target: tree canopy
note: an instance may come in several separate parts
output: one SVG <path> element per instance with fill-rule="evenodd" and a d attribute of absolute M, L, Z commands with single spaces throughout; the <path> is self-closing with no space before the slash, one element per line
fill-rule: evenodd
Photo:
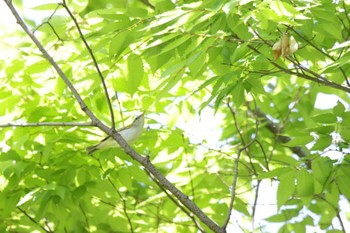
<path fill-rule="evenodd" d="M 331 1 L 322 0 L 314 1 L 283 0 L 273 1 L 243 0 L 134 0 L 116 1 L 70 0 L 42 2 L 28 8 L 28 1 L 3 0 L 16 23 L 5 28 L 0 34 L 0 120 L 0 214 L 0 232 L 298 232 L 345 232 L 349 224 L 350 174 L 350 97 L 350 4 L 349 0 Z M 115 130 L 130 124 L 138 112 L 145 112 L 146 122 L 142 135 L 130 146 Z M 112 137 L 122 146 L 87 155 L 86 149 L 108 135 Z"/>

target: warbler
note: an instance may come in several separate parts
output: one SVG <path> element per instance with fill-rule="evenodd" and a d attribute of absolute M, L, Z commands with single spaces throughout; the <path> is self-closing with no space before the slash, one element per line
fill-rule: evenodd
<path fill-rule="evenodd" d="M 144 113 L 142 113 L 142 114 L 136 117 L 131 125 L 128 126 L 118 130 L 117 131 L 124 139 L 128 144 L 129 144 L 134 141 L 139 137 L 142 132 L 144 124 Z M 90 155 L 99 150 L 115 147 L 120 147 L 120 146 L 116 140 L 115 140 L 110 136 L 108 136 L 101 141 L 97 144 L 86 148 L 88 155 Z"/>

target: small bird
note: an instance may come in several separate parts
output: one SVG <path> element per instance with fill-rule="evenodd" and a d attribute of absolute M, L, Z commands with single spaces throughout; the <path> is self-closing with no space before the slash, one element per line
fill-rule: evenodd
<path fill-rule="evenodd" d="M 124 139 L 128 144 L 134 141 L 139 137 L 142 132 L 144 124 L 144 113 L 142 113 L 142 114 L 136 117 L 132 124 L 128 126 L 118 130 L 118 132 Z M 99 150 L 109 148 L 116 147 L 120 147 L 120 146 L 117 141 L 115 141 L 112 137 L 108 136 L 101 141 L 97 144 L 86 148 L 88 155 L 90 155 Z"/>

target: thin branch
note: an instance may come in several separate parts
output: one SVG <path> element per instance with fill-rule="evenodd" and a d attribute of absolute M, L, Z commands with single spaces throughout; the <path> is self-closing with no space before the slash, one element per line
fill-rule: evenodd
<path fill-rule="evenodd" d="M 119 99 L 117 91 L 113 97 L 112 96 L 112 101 L 116 100 L 118 105 L 118 107 L 120 111 L 119 110 L 121 118 L 121 119 L 123 126 L 124 127 L 125 127 L 124 123 L 125 123 L 122 109 L 120 100 Z"/>
<path fill-rule="evenodd" d="M 257 184 L 255 193 L 254 202 L 252 208 L 252 229 L 254 232 L 255 226 L 254 222 L 255 216 L 257 203 L 259 195 L 260 185 L 262 180 L 257 180 L 258 183 Z"/>
<path fill-rule="evenodd" d="M 122 201 L 123 205 L 123 211 L 125 215 L 126 219 L 127 218 L 129 226 L 130 226 L 130 232 L 133 233 L 134 233 L 134 231 L 132 223 L 131 218 L 128 213 L 127 210 L 127 204 L 125 199 L 121 194 L 112 181 L 109 177 L 107 178 L 109 182 L 112 186 Z"/>
<path fill-rule="evenodd" d="M 88 218 L 81 204 L 82 203 L 79 203 L 79 207 L 83 215 L 87 226 L 86 225 L 86 229 L 90 229 L 90 226 Z"/>
<path fill-rule="evenodd" d="M 228 153 L 223 151 L 220 149 L 211 148 L 207 146 L 200 143 L 198 144 L 194 144 L 192 145 L 198 146 L 198 145 L 203 147 L 209 151 L 213 151 L 228 157 L 231 158 L 235 159 L 232 155 Z M 239 161 L 240 164 L 246 167 L 248 171 L 254 173 L 253 169 L 243 162 L 241 161 Z"/>
<path fill-rule="evenodd" d="M 44 227 L 32 217 L 25 211 L 19 207 L 16 208 L 21 212 L 31 221 L 36 225 L 42 229 L 44 231 L 48 233 L 52 233 L 52 231 L 48 230 Z"/>
<path fill-rule="evenodd" d="M 97 62 L 97 61 L 91 49 L 84 36 L 76 19 L 68 7 L 65 0 L 63 0 L 63 3 L 61 4 L 65 9 L 73 21 L 77 29 L 82 40 L 90 55 L 99 76 L 103 85 L 104 90 L 106 97 L 107 102 L 109 107 L 111 120 L 111 126 L 114 130 L 115 128 L 115 123 L 113 110 L 112 105 L 110 99 L 105 81 L 105 80 Z"/>
<path fill-rule="evenodd" d="M 58 39 L 59 40 L 61 40 L 62 42 L 62 40 L 58 34 L 55 29 L 51 24 L 50 22 L 49 22 L 56 13 L 60 6 L 60 4 L 58 4 L 53 12 L 48 18 L 49 19 L 45 20 L 46 21 L 42 23 L 38 26 L 37 27 L 34 31 L 33 29 L 33 33 L 34 33 L 41 27 L 45 24 L 48 24 L 51 29 L 54 33 Z"/>
<path fill-rule="evenodd" d="M 343 232 L 346 233 L 346 229 L 342 219 L 340 215 L 339 210 L 337 210 L 337 217 L 340 224 Z"/>
<path fill-rule="evenodd" d="M 308 44 L 312 46 L 315 49 L 321 53 L 325 56 L 329 58 L 334 61 L 336 61 L 336 59 L 332 57 L 332 56 L 316 46 L 313 42 L 312 44 L 311 41 L 304 37 L 299 33 L 296 30 L 292 29 L 294 33 L 300 37 L 302 39 Z M 341 72 L 348 86 L 350 86 L 350 83 L 346 75 L 344 70 L 342 69 L 344 68 L 339 67 L 339 69 Z M 338 59 L 340 58 L 341 54 L 340 52 Z"/>
<path fill-rule="evenodd" d="M 324 201 L 326 203 L 337 213 L 336 215 L 340 224 L 341 228 L 342 228 L 342 232 L 346 233 L 347 232 L 343 222 L 341 218 L 339 209 L 338 207 L 333 205 L 333 203 L 332 203 L 326 199 L 322 196 L 321 195 L 317 195 L 317 197 Z"/>
<path fill-rule="evenodd" d="M 201 220 L 208 228 L 217 233 L 224 233 L 227 231 L 222 228 L 205 214 L 200 208 L 183 193 L 177 188 L 151 163 L 147 157 L 142 156 L 132 149 L 125 140 L 114 128 L 110 128 L 104 124 L 92 113 L 83 100 L 75 88 L 59 66 L 48 53 L 39 41 L 35 36 L 29 29 L 12 4 L 12 0 L 4 0 L 7 5 L 15 17 L 17 22 L 28 35 L 42 53 L 44 57 L 48 60 L 56 71 L 66 84 L 78 102 L 82 110 L 88 115 L 92 122 L 92 124 L 96 126 L 103 131 L 108 135 L 114 138 L 125 152 L 133 159 L 137 161 L 158 180 L 161 185 L 170 192 L 185 206 Z"/>
<path fill-rule="evenodd" d="M 271 59 L 267 57 L 265 58 L 270 61 L 272 65 L 273 65 L 280 70 L 288 74 L 294 75 L 301 78 L 314 82 L 321 84 L 340 90 L 350 93 L 350 88 L 328 80 L 315 72 L 298 63 L 293 59 L 289 57 L 285 58 L 290 61 L 297 67 L 301 69 L 310 74 L 311 75 L 309 75 L 305 73 L 295 72 L 288 68 L 285 68 L 280 65 Z M 258 54 L 263 55 L 260 51 L 253 46 L 249 44 L 247 46 Z M 264 39 L 257 33 L 255 31 L 255 35 L 256 35 L 262 40 L 263 40 L 266 45 L 271 46 L 271 43 Z M 233 35 L 233 37 L 237 40 L 241 42 L 244 42 L 244 40 L 241 40 L 237 35 Z"/>
<path fill-rule="evenodd" d="M 259 123 L 258 119 L 255 119 L 255 133 L 254 138 L 250 140 L 247 144 L 243 144 L 244 146 L 238 149 L 237 157 L 234 164 L 234 173 L 231 188 L 231 198 L 228 211 L 226 218 L 222 227 L 225 230 L 230 220 L 233 208 L 234 201 L 236 196 L 236 189 L 238 178 L 238 174 L 239 172 L 238 167 L 241 153 L 251 146 L 256 140 L 258 135 Z M 230 104 L 228 102 L 227 105 L 233 117 L 234 120 L 235 118 L 235 113 Z M 234 123 L 237 129 L 237 131 L 240 131 L 237 122 L 235 121 Z M 255 107 L 256 109 L 256 104 Z"/>
<path fill-rule="evenodd" d="M 90 127 L 91 126 L 96 126 L 91 122 L 36 122 L 32 123 L 12 123 L 0 124 L 0 128 L 11 127 L 33 127 L 52 126 L 61 126 L 63 127 L 68 126 L 72 127 L 73 126 L 77 126 L 81 127 L 82 126 L 86 126 Z"/>
<path fill-rule="evenodd" d="M 130 232 L 132 232 L 133 233 L 134 231 L 131 219 L 127 211 L 126 201 L 124 197 L 121 194 L 114 184 L 110 178 L 111 177 L 107 177 L 108 182 L 109 182 L 118 195 L 119 197 L 122 201 L 123 205 L 123 211 L 130 227 Z M 100 159 L 95 157 L 96 156 L 91 155 L 91 157 L 92 157 L 98 162 L 100 170 L 101 170 L 103 174 L 105 172 L 101 162 Z M 115 207 L 114 205 L 110 204 L 110 205 Z"/>
<path fill-rule="evenodd" d="M 203 233 L 205 232 L 204 230 L 199 224 L 193 215 L 182 206 L 177 200 L 173 198 L 161 184 L 146 170 L 145 171 L 149 176 L 157 185 L 168 197 L 171 201 L 183 211 L 193 222 L 196 226 L 199 231 Z"/>
<path fill-rule="evenodd" d="M 258 140 L 256 140 L 256 141 L 260 148 L 264 156 L 264 160 L 266 164 L 266 168 L 269 172 L 270 169 L 269 168 L 269 163 L 267 158 L 267 154 L 266 154 L 264 149 L 260 141 Z"/>
<path fill-rule="evenodd" d="M 142 3 L 149 7 L 153 10 L 155 10 L 155 6 L 151 4 L 148 0 L 140 0 Z"/>
<path fill-rule="evenodd" d="M 283 131 L 278 125 L 269 120 L 266 114 L 262 112 L 259 108 L 256 108 L 255 111 L 255 115 L 256 113 L 257 117 L 261 118 L 261 122 L 266 124 L 267 129 L 276 136 L 276 141 L 280 142 L 281 143 L 286 143 L 290 141 L 291 139 L 290 137 L 286 136 L 280 135 L 281 131 Z M 290 147 L 292 151 L 296 154 L 301 158 L 306 157 L 306 153 L 302 148 L 298 146 L 299 147 Z"/>
<path fill-rule="evenodd" d="M 193 181 L 191 169 L 190 165 L 190 161 L 188 157 L 189 157 L 187 152 L 187 148 L 188 147 L 184 146 L 184 151 L 186 159 L 187 168 L 190 181 L 191 191 L 192 195 L 192 199 L 195 203 L 195 197 Z M 186 135 L 182 134 L 182 138 L 184 145 L 185 143 L 185 136 Z"/>

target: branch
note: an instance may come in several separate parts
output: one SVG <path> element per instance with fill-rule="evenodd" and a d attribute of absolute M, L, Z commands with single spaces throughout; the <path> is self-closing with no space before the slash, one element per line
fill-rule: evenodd
<path fill-rule="evenodd" d="M 49 17 L 49 18 L 39 25 L 33 32 L 34 33 L 41 27 L 45 24 L 48 24 L 51 29 L 54 33 L 58 39 L 59 40 L 61 40 L 62 42 L 62 40 L 58 34 L 55 29 L 51 24 L 50 22 L 49 22 L 56 13 L 58 9 L 61 6 L 58 4 L 53 12 Z"/>
<path fill-rule="evenodd" d="M 142 3 L 149 7 L 153 10 L 155 10 L 155 6 L 151 4 L 148 0 L 141 0 Z"/>
<path fill-rule="evenodd" d="M 33 123 L 12 123 L 0 124 L 0 128 L 11 127 L 34 127 L 51 126 L 64 126 L 62 127 L 69 126 L 96 126 L 91 122 L 37 122 Z"/>
<path fill-rule="evenodd" d="M 107 88 L 103 75 L 100 69 L 96 59 L 92 51 L 92 50 L 86 40 L 75 17 L 74 17 L 72 13 L 69 9 L 67 5 L 65 0 L 63 0 L 63 3 L 61 4 L 65 9 L 69 15 L 72 19 L 78 31 L 81 38 L 91 57 L 93 61 L 95 67 L 103 85 L 104 90 L 109 108 L 110 112 L 111 120 L 111 126 L 114 130 L 115 129 L 115 125 L 113 109 L 111 103 Z"/>
<path fill-rule="evenodd" d="M 133 225 L 132 224 L 131 219 L 127 211 L 126 201 L 110 178 L 111 177 L 107 177 L 108 182 L 109 182 L 118 195 L 120 199 L 121 200 L 122 200 L 123 207 L 123 211 L 128 222 L 130 228 L 130 232 L 133 233 L 134 233 Z M 99 158 L 97 158 L 92 155 L 91 156 L 98 162 L 100 170 L 102 171 L 102 174 L 106 173 L 105 172 L 103 167 Z M 117 207 L 111 204 L 115 209 Z"/>
<path fill-rule="evenodd" d="M 203 233 L 205 232 L 196 220 L 194 216 L 188 211 L 187 210 L 183 205 L 179 204 L 179 202 L 170 195 L 166 189 L 164 189 L 164 188 L 146 169 L 145 171 L 149 176 L 157 185 L 168 197 L 171 201 L 181 209 L 193 222 L 199 231 Z"/>
<path fill-rule="evenodd" d="M 236 188 L 238 179 L 238 175 L 239 171 L 238 169 L 239 161 L 241 153 L 247 149 L 256 141 L 258 133 L 259 124 L 258 119 L 255 119 L 255 129 L 254 138 L 247 143 L 247 144 L 243 141 L 243 137 L 241 135 L 241 140 L 243 143 L 243 147 L 242 147 L 238 149 L 237 158 L 235 159 L 234 168 L 234 173 L 231 188 L 231 198 L 229 206 L 229 209 L 227 214 L 226 219 L 222 227 L 222 228 L 226 229 L 226 228 L 228 224 L 232 213 L 234 201 L 236 196 Z M 240 129 L 238 125 L 236 120 L 235 113 L 228 101 L 227 105 L 233 117 L 235 126 L 238 132 L 240 132 Z M 256 109 L 256 104 L 255 107 Z"/>
<path fill-rule="evenodd" d="M 287 136 L 280 135 L 281 131 L 283 131 L 278 125 L 269 120 L 265 113 L 264 113 L 258 108 L 256 108 L 255 113 L 258 116 L 256 117 L 262 118 L 261 122 L 266 124 L 267 129 L 276 136 L 276 141 L 280 142 L 281 143 L 286 143 L 291 140 L 291 138 Z M 295 147 L 290 147 L 290 148 L 292 151 L 294 153 L 299 157 L 301 158 L 306 157 L 306 152 L 299 146 Z"/>
<path fill-rule="evenodd" d="M 72 93 L 78 102 L 81 108 L 89 117 L 92 121 L 92 124 L 97 127 L 103 131 L 108 135 L 114 138 L 118 143 L 131 158 L 137 161 L 145 167 L 159 182 L 163 187 L 169 191 L 187 208 L 192 212 L 209 228 L 213 231 L 217 233 L 224 233 L 227 231 L 222 228 L 211 219 L 192 201 L 183 193 L 173 185 L 170 181 L 166 179 L 164 175 L 150 162 L 148 158 L 142 156 L 132 149 L 116 130 L 114 128 L 110 128 L 104 124 L 92 113 L 83 100 L 75 88 L 69 80 L 62 70 L 48 53 L 39 41 L 29 29 L 12 4 L 12 0 L 4 0 L 19 24 L 32 40 L 45 57 L 50 63 L 72 92 Z"/>
<path fill-rule="evenodd" d="M 110 178 L 109 177 L 107 178 L 109 182 L 112 186 L 118 195 L 119 197 L 122 201 L 123 207 L 123 211 L 125 215 L 126 219 L 127 218 L 130 229 L 130 232 L 133 233 L 134 233 L 134 231 L 132 223 L 131 218 L 128 213 L 127 210 L 127 203 L 125 199 L 121 194 Z M 102 169 L 102 166 L 101 167 Z"/>
<path fill-rule="evenodd" d="M 23 210 L 19 207 L 16 208 L 21 212 L 31 221 L 36 225 L 38 225 L 44 232 L 48 233 L 52 233 L 53 232 L 44 228 L 46 227 L 44 227 L 32 217 L 25 211 Z"/>
<path fill-rule="evenodd" d="M 311 41 L 307 39 L 295 30 L 293 29 L 291 30 L 308 44 L 312 46 L 313 48 L 321 53 L 325 56 L 329 58 L 333 61 L 336 61 L 336 59 L 332 57 L 332 56 L 316 46 L 313 42 L 312 44 Z M 350 86 L 350 83 L 347 77 L 343 68 L 341 67 L 339 67 L 339 69 L 341 72 L 348 86 Z M 341 53 L 340 52 L 338 59 L 341 57 Z"/>
<path fill-rule="evenodd" d="M 258 198 L 259 197 L 260 185 L 262 180 L 257 180 L 256 192 L 255 193 L 254 202 L 252 208 L 252 228 L 253 232 L 255 228 L 254 219 L 255 221 L 256 210 Z"/>
<path fill-rule="evenodd" d="M 273 65 L 280 70 L 288 74 L 294 75 L 307 80 L 318 83 L 337 89 L 350 93 L 350 88 L 328 80 L 315 72 L 305 67 L 298 63 L 293 59 L 289 57 L 286 57 L 286 59 L 292 62 L 295 66 L 308 73 L 309 73 L 309 75 L 303 72 L 302 73 L 298 72 L 295 72 L 288 68 L 285 68 L 280 65 L 271 59 L 265 56 L 266 59 L 270 61 L 272 65 Z M 257 32 L 253 30 L 256 36 L 257 36 L 267 45 L 271 47 L 271 44 L 266 40 L 260 36 Z M 249 44 L 247 46 L 254 51 L 259 54 L 264 56 L 258 49 L 253 46 Z M 240 38 L 236 35 L 232 36 L 237 40 L 241 42 L 246 42 Z"/>

